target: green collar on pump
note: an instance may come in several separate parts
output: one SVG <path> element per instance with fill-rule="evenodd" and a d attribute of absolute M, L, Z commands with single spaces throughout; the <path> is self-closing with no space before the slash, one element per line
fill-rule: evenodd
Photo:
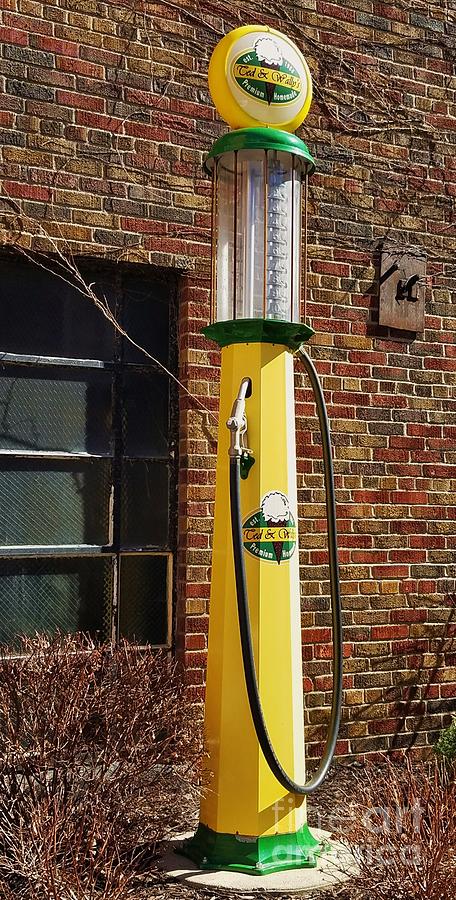
<path fill-rule="evenodd" d="M 299 348 L 300 344 L 308 340 L 315 332 L 309 326 L 299 323 L 293 323 L 281 320 L 254 318 L 250 319 L 244 319 L 221 321 L 211 324 L 203 329 L 203 334 L 218 343 L 221 348 L 238 343 L 270 343 L 284 345 L 294 352 Z"/>
<path fill-rule="evenodd" d="M 246 128 L 230 131 L 226 134 L 221 136 L 213 145 L 204 163 L 207 172 L 211 173 L 215 159 L 228 152 L 250 149 L 276 150 L 290 153 L 301 158 L 307 162 L 307 173 L 312 174 L 315 169 L 315 163 L 306 145 L 303 141 L 294 134 L 282 130 L 265 127 Z"/>

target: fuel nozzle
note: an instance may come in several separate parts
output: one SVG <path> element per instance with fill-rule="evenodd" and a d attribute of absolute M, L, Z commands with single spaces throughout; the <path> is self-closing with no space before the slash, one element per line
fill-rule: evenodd
<path fill-rule="evenodd" d="M 227 421 L 227 426 L 230 432 L 230 442 L 229 453 L 230 459 L 240 459 L 240 472 L 241 478 L 245 480 L 248 476 L 249 472 L 255 461 L 252 452 L 245 444 L 247 432 L 247 419 L 245 411 L 245 400 L 252 395 L 252 383 L 250 378 L 246 377 L 242 379 L 237 396 L 234 402 L 231 415 Z"/>
<path fill-rule="evenodd" d="M 247 449 L 244 444 L 244 439 L 247 429 L 247 420 L 245 412 L 245 399 L 251 396 L 252 388 L 251 378 L 245 377 L 241 382 L 237 396 L 233 404 L 231 415 L 228 419 L 226 424 L 230 432 L 230 439 L 229 456 L 233 458 L 241 458 L 243 451 Z"/>

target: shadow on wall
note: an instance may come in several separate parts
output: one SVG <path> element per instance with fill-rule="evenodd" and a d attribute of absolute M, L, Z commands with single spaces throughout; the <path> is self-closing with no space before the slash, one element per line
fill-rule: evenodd
<path fill-rule="evenodd" d="M 456 704 L 452 683 L 456 662 L 456 594 L 447 597 L 446 614 L 435 637 L 431 634 L 393 642 L 391 655 L 372 658 L 372 671 L 394 670 L 397 676 L 397 684 L 382 691 L 381 703 L 389 704 L 388 718 L 376 719 L 374 707 L 379 699 L 363 705 L 353 715 L 352 721 L 369 720 L 372 734 L 389 735 L 389 750 L 394 751 L 429 746 L 434 743 L 443 727 L 450 723 Z M 432 631 L 438 627 L 432 622 Z M 451 680 L 445 681 L 445 673 Z"/>

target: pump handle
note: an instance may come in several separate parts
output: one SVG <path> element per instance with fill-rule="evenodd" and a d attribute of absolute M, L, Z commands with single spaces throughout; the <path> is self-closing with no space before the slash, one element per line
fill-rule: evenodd
<path fill-rule="evenodd" d="M 306 784 L 300 785 L 288 776 L 277 757 L 268 732 L 261 704 L 255 666 L 250 620 L 243 546 L 240 492 L 240 453 L 233 453 L 233 441 L 230 451 L 230 497 L 232 534 L 238 613 L 242 654 L 248 699 L 257 738 L 270 769 L 281 785 L 290 792 L 299 795 L 311 795 L 321 784 L 326 776 L 334 756 L 341 716 L 343 648 L 342 641 L 342 625 L 337 547 L 337 535 L 334 482 L 329 425 L 323 394 L 314 365 L 301 346 L 298 352 L 306 369 L 313 390 L 322 438 L 328 535 L 333 642 L 333 694 L 328 735 L 322 759 L 317 770 Z M 243 390 L 246 379 L 242 380 L 237 400 L 243 402 L 248 393 Z M 244 407 L 241 413 L 245 419 Z M 238 406 L 238 416 L 241 411 Z"/>
<path fill-rule="evenodd" d="M 230 458 L 234 458 L 241 457 L 244 450 L 243 437 L 247 429 L 247 420 L 245 414 L 245 399 L 251 396 L 252 390 L 252 383 L 250 378 L 246 377 L 242 379 L 237 396 L 234 402 L 231 414 L 226 423 L 230 433 L 230 443 L 229 454 Z"/>

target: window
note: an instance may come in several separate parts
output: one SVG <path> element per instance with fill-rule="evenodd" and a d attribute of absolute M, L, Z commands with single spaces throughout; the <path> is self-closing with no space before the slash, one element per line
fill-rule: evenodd
<path fill-rule="evenodd" d="M 171 601 L 173 562 L 175 473 L 173 459 L 175 394 L 170 380 L 160 367 L 121 336 L 89 299 L 55 275 L 26 261 L 2 258 L 0 290 L 0 643 L 12 642 L 19 633 L 85 630 L 105 638 L 125 636 L 140 642 L 169 647 L 171 631 Z M 145 347 L 152 356 L 173 369 L 174 285 L 171 278 L 147 267 L 83 262 L 78 267 L 133 340 Z"/>

